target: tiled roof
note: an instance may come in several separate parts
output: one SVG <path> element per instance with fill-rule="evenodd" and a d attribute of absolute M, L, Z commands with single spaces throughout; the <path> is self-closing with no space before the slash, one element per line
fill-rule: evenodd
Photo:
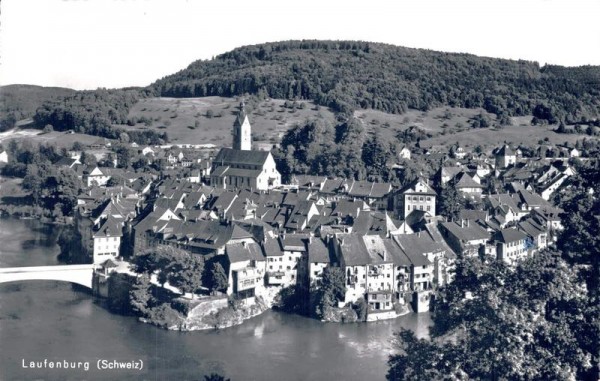
<path fill-rule="evenodd" d="M 526 239 L 527 237 L 524 233 L 516 229 L 512 228 L 507 228 L 509 229 L 504 229 L 497 232 L 496 236 L 496 240 L 503 243 L 508 243 Z"/>
<path fill-rule="evenodd" d="M 308 243 L 308 253 L 309 263 L 330 263 L 331 261 L 330 252 L 324 242 L 319 238 L 312 238 Z"/>
<path fill-rule="evenodd" d="M 265 259 L 264 255 L 260 246 L 255 242 L 248 242 L 246 243 L 230 243 L 226 244 L 225 248 L 225 252 L 228 258 L 230 263 L 240 262 L 253 260 L 258 261 L 264 261 Z"/>
<path fill-rule="evenodd" d="M 270 153 L 266 151 L 242 150 L 237 150 L 229 148 L 222 148 L 214 159 L 213 163 L 221 166 L 232 165 L 253 165 L 262 166 L 266 161 Z"/>
<path fill-rule="evenodd" d="M 466 242 L 470 241 L 486 239 L 486 240 L 490 238 L 490 233 L 481 227 L 473 221 L 467 221 L 469 222 L 462 226 L 455 222 L 442 222 L 441 224 L 447 231 L 458 239 Z"/>

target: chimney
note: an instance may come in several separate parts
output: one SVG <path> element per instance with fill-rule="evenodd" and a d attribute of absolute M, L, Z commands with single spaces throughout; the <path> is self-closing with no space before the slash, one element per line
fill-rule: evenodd
<path fill-rule="evenodd" d="M 466 223 L 466 227 L 469 227 L 470 222 L 467 218 Z"/>
<path fill-rule="evenodd" d="M 246 241 L 242 241 L 242 245 L 245 249 L 247 246 Z"/>
<path fill-rule="evenodd" d="M 465 227 L 465 223 L 464 219 L 461 219 L 461 228 L 464 228 Z"/>

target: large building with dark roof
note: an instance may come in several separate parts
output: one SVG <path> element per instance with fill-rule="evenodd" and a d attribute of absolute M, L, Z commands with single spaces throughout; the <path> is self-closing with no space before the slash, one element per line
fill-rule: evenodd
<path fill-rule="evenodd" d="M 281 185 L 281 176 L 277 169 L 273 157 L 270 152 L 262 151 L 244 150 L 240 150 L 228 148 L 222 148 L 213 161 L 213 168 L 210 177 L 210 181 L 213 186 L 225 189 L 246 189 L 267 190 Z"/>

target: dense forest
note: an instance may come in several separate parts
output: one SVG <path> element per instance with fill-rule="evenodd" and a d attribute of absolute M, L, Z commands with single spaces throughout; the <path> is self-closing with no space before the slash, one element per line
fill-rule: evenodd
<path fill-rule="evenodd" d="M 160 144 L 169 140 L 166 134 L 150 130 L 141 131 L 130 129 L 117 128 L 112 125 L 118 124 L 125 125 L 128 121 L 128 114 L 131 107 L 148 93 L 138 89 L 120 89 L 114 90 L 98 89 L 93 91 L 81 91 L 65 97 L 45 102 L 37 110 L 32 120 L 38 127 L 51 126 L 53 130 L 62 131 L 71 130 L 75 132 L 129 141 L 134 141 L 140 144 Z"/>
<path fill-rule="evenodd" d="M 597 118 L 600 110 L 600 68 L 591 66 L 572 68 L 556 66 L 540 66 L 535 62 L 479 57 L 467 54 L 446 53 L 375 43 L 351 41 L 289 41 L 242 47 L 207 61 L 196 61 L 184 70 L 159 80 L 151 86 L 156 95 L 177 97 L 218 96 L 234 96 L 248 93 L 284 99 L 310 99 L 321 105 L 330 107 L 336 112 L 348 114 L 357 108 L 371 108 L 391 113 L 401 113 L 409 109 L 427 110 L 439 106 L 475 108 L 481 107 L 505 120 L 508 116 L 534 115 L 538 118 L 573 123 L 585 118 Z"/>

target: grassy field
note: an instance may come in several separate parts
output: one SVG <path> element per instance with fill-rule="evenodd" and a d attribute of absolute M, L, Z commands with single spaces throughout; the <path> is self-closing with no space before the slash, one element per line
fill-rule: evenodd
<path fill-rule="evenodd" d="M 410 110 L 402 115 L 387 114 L 377 110 L 358 110 L 354 114 L 362 123 L 368 133 L 378 132 L 387 141 L 394 142 L 398 133 L 414 125 L 435 137 L 421 141 L 421 147 L 460 144 L 467 149 L 479 145 L 489 148 L 497 146 L 505 142 L 533 145 L 544 139 L 553 144 L 568 142 L 572 143 L 587 135 L 569 134 L 558 134 L 553 131 L 556 126 L 530 126 L 531 117 L 522 117 L 512 118 L 512 126 L 471 129 L 471 120 L 480 113 L 488 116 L 491 121 L 495 121 L 495 115 L 486 113 L 483 109 L 470 109 L 442 107 L 427 111 Z M 205 144 L 210 143 L 220 146 L 230 146 L 232 137 L 231 132 L 238 110 L 240 98 L 205 97 L 203 98 L 150 98 L 141 100 L 130 111 L 128 118 L 139 122 L 133 126 L 127 125 L 116 126 L 126 129 L 144 130 L 149 129 L 161 132 L 167 131 L 171 143 Z M 297 101 L 295 108 L 285 107 L 285 100 L 271 99 L 259 102 L 249 115 L 252 126 L 253 140 L 257 143 L 277 144 L 285 132 L 296 124 L 302 123 L 309 118 L 323 118 L 335 124 L 335 115 L 324 107 L 317 107 L 312 102 Z M 98 137 L 81 134 L 73 134 L 54 132 L 44 134 L 37 130 L 23 126 L 15 130 L 0 134 L 0 144 L 15 138 L 27 139 L 34 142 L 55 144 L 60 147 L 71 147 L 75 140 L 85 144 L 93 143 Z"/>
<path fill-rule="evenodd" d="M 0 133 L 0 144 L 6 144 L 13 139 L 25 139 L 33 143 L 42 144 L 52 144 L 60 148 L 64 147 L 67 148 L 72 148 L 73 143 L 77 141 L 85 145 L 93 142 L 99 139 L 100 137 L 76 133 L 71 134 L 63 132 L 54 132 L 44 133 L 38 129 L 22 128 Z"/>
<path fill-rule="evenodd" d="M 499 128 L 487 128 L 473 129 L 452 134 L 443 135 L 423 141 L 421 145 L 425 147 L 444 145 L 448 146 L 458 143 L 466 148 L 474 147 L 480 145 L 483 147 L 495 147 L 505 142 L 512 144 L 536 145 L 538 141 L 547 139 L 548 144 L 562 144 L 566 142 L 573 143 L 586 135 L 568 134 L 559 134 L 553 131 L 557 126 L 512 125 Z"/>
<path fill-rule="evenodd" d="M 220 146 L 230 146 L 232 137 L 231 130 L 238 112 L 239 100 L 235 98 L 207 97 L 203 98 L 155 98 L 145 99 L 137 103 L 130 111 L 129 117 L 145 121 L 134 126 L 121 126 L 127 129 L 150 129 L 162 132 L 167 131 L 171 143 L 186 143 L 203 144 L 210 143 Z M 294 125 L 312 117 L 321 117 L 333 122 L 335 118 L 331 112 L 324 108 L 316 109 L 315 105 L 309 102 L 297 102 L 304 103 L 303 108 L 288 109 L 284 107 L 285 100 L 271 100 L 261 101 L 249 116 L 252 127 L 253 138 L 255 142 L 269 143 L 277 143 L 286 131 Z"/>
<path fill-rule="evenodd" d="M 456 133 L 460 131 L 470 129 L 470 120 L 475 116 L 481 113 L 486 114 L 493 120 L 496 116 L 486 113 L 483 109 L 443 108 L 434 109 L 424 112 L 416 110 L 410 110 L 403 115 L 389 114 L 375 110 L 358 110 L 353 115 L 362 121 L 368 132 L 373 132 L 377 131 L 385 140 L 393 141 L 398 133 L 412 126 L 416 126 L 424 131 L 433 135 L 446 131 L 446 133 Z"/>

